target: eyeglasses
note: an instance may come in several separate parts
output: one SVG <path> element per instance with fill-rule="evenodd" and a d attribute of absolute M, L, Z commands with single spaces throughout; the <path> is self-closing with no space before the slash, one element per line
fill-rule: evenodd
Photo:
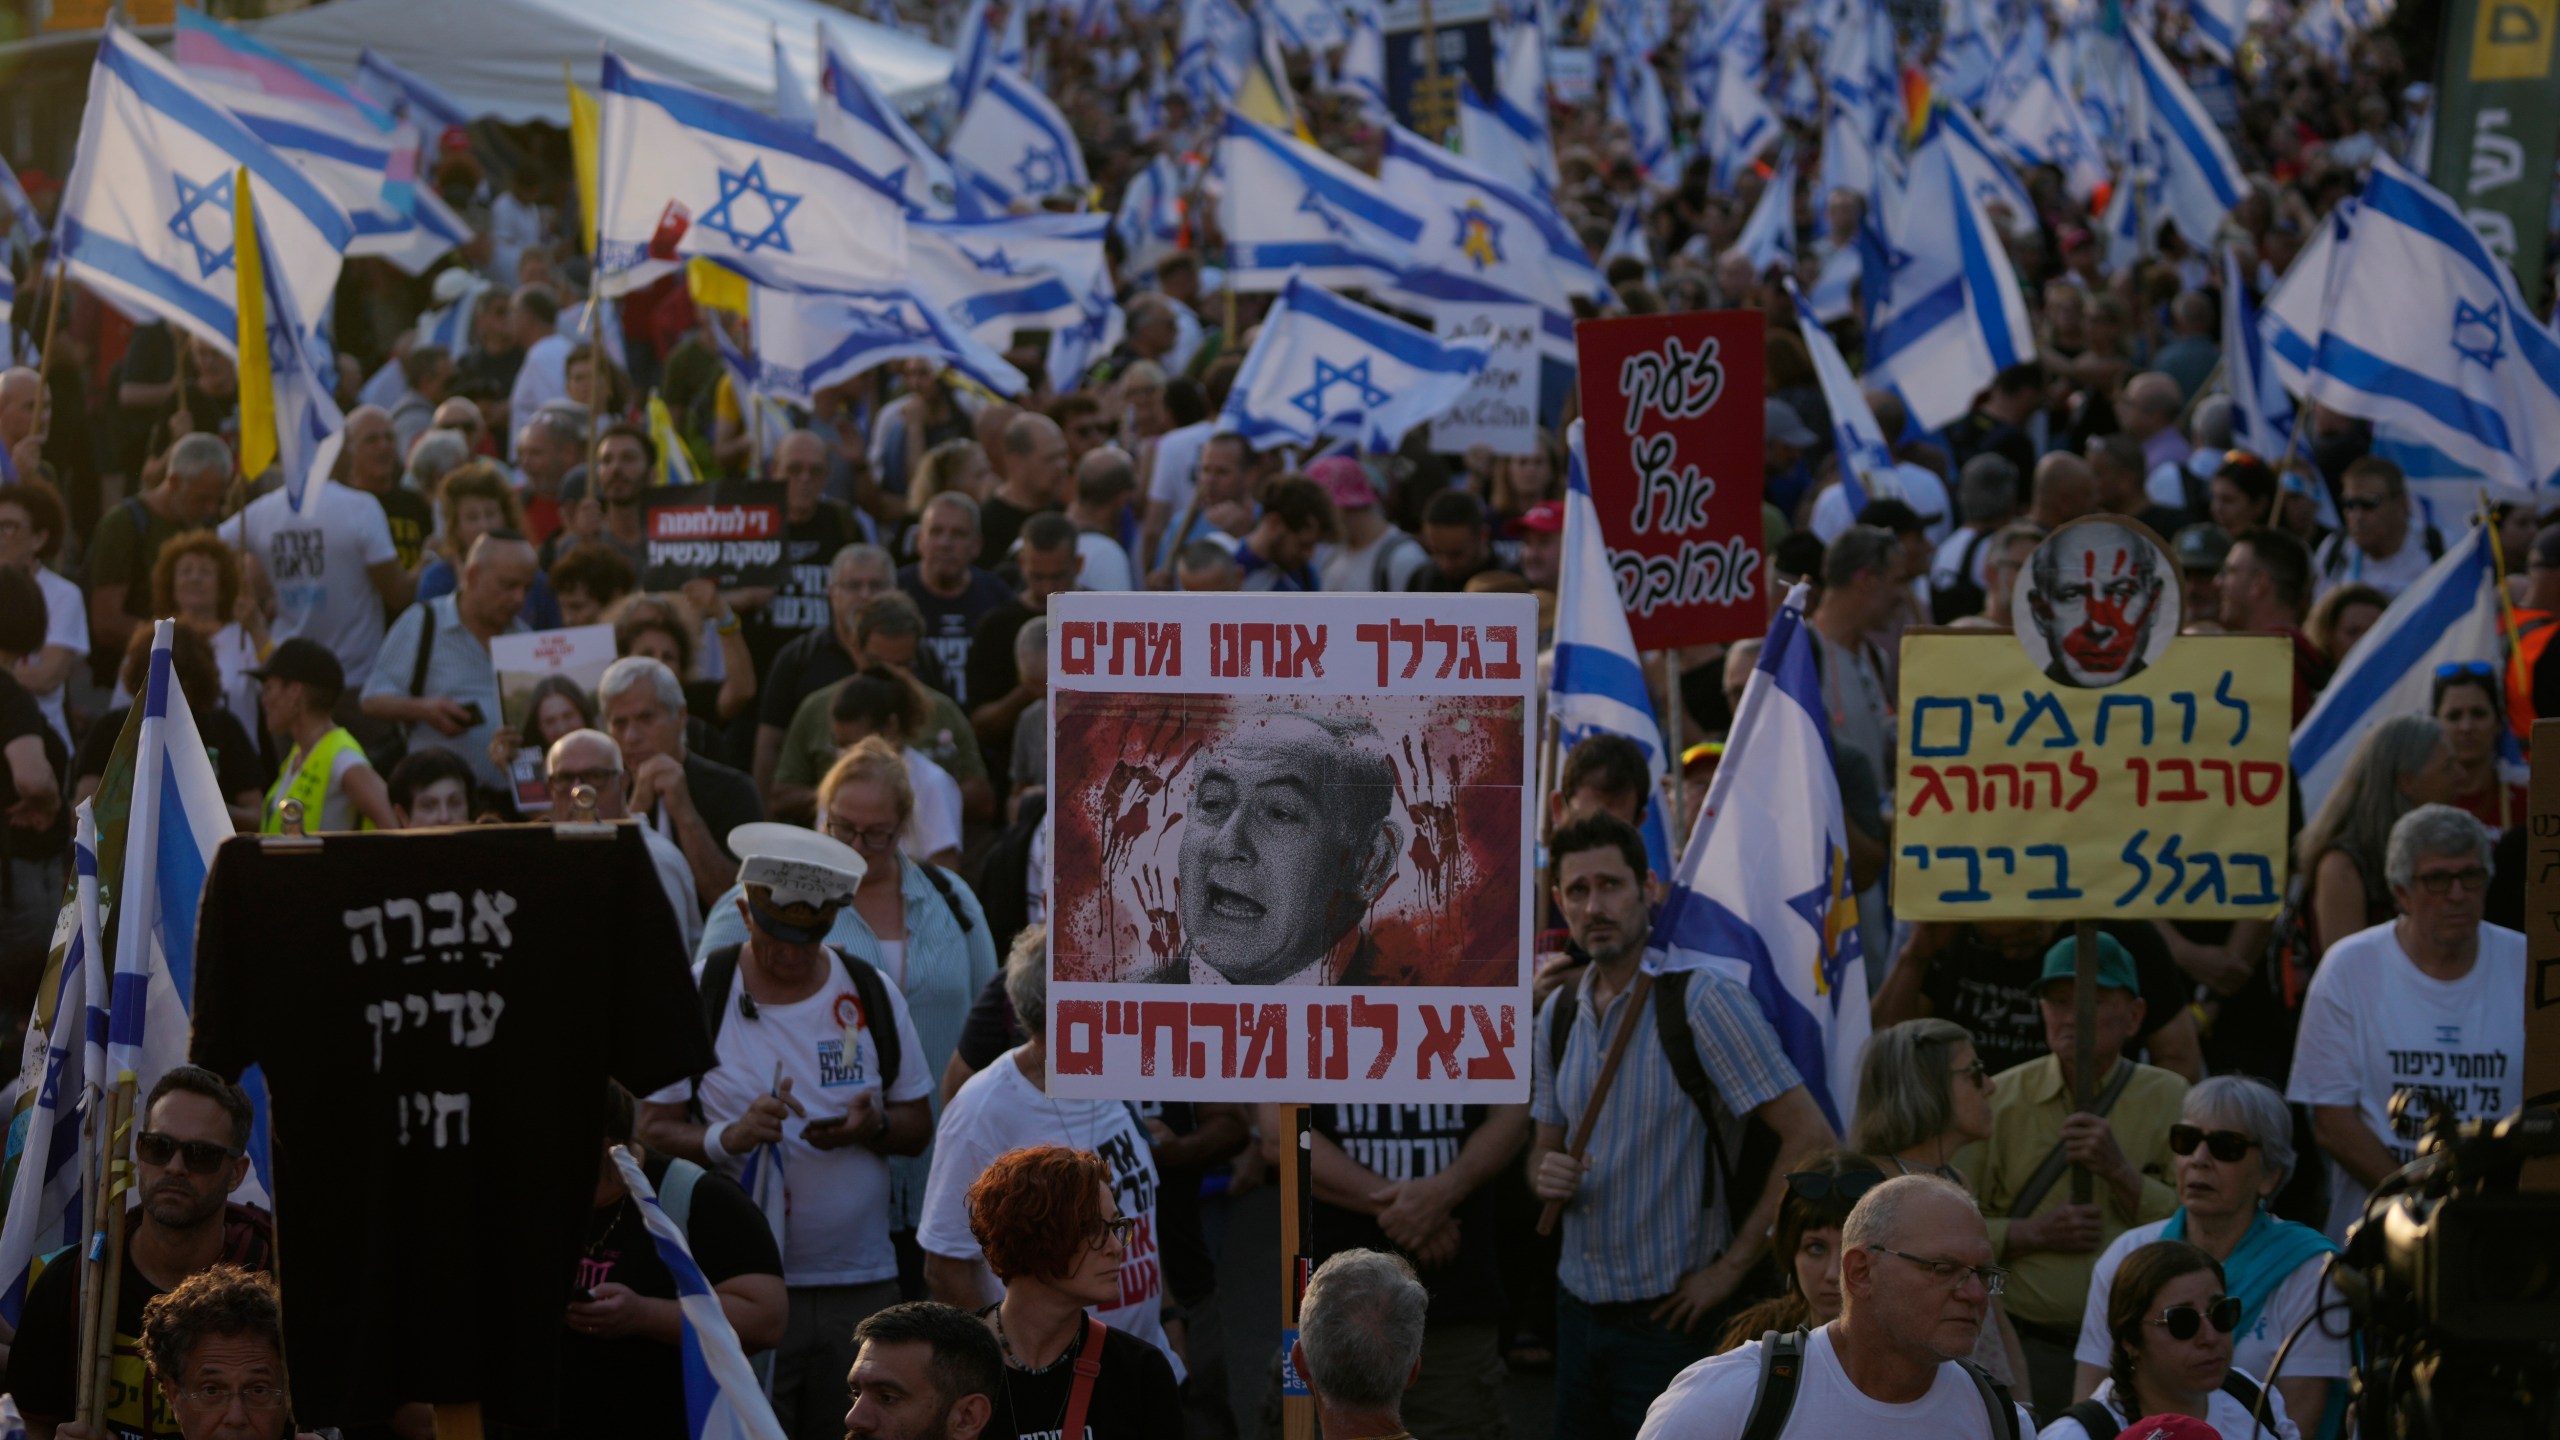
<path fill-rule="evenodd" d="M 2206 1131 L 2195 1125 L 2180 1123 L 2169 1128 L 2168 1143 L 2174 1154 L 2181 1156 L 2192 1154 L 2201 1143 L 2213 1159 L 2227 1163 L 2237 1163 L 2252 1149 L 2261 1147 L 2263 1142 L 2236 1131 L 2224 1130 Z"/>
<path fill-rule="evenodd" d="M 1140 1223 L 1136 1217 L 1118 1216 L 1098 1223 L 1090 1236 L 1089 1243 L 1095 1248 L 1101 1248 L 1106 1240 L 1115 1241 L 1125 1247 L 1129 1243 Z"/>
<path fill-rule="evenodd" d="M 2146 1323 L 2165 1328 L 2175 1341 L 2193 1340 L 2208 1320 L 2217 1333 L 2230 1334 L 2241 1319 L 2242 1303 L 2236 1297 L 2224 1296 L 2217 1298 L 2201 1309 L 2193 1304 L 2182 1304 L 2169 1307 Z"/>
<path fill-rule="evenodd" d="M 284 1402 L 286 1393 L 282 1388 L 269 1385 L 252 1385 L 235 1389 L 224 1387 L 204 1387 L 178 1391 L 180 1397 L 198 1409 L 207 1412 L 227 1411 L 235 1399 L 252 1412 L 268 1412 L 279 1408 Z"/>
<path fill-rule="evenodd" d="M 2477 865 L 2449 871 L 2434 871 L 2418 874 L 2415 878 L 2417 885 L 2429 895 L 2440 897 L 2450 894 L 2458 886 L 2467 891 L 2477 892 L 2483 890 L 2489 878 L 2489 871 Z"/>
<path fill-rule="evenodd" d="M 1981 1282 L 1990 1297 L 2003 1295 L 2010 1272 L 2005 1268 L 1993 1266 L 1969 1266 L 1953 1260 L 1927 1258 L 1888 1247 L 1873 1247 L 1881 1253 L 1896 1256 L 1921 1267 L 1939 1284 L 1950 1287 L 1959 1286 L 1967 1276 Z"/>
<path fill-rule="evenodd" d="M 570 789 L 583 784 L 600 790 L 621 780 L 621 771 L 617 769 L 587 769 L 552 772 L 547 776 L 547 785 L 554 790 Z"/>
<path fill-rule="evenodd" d="M 2440 679 L 2464 675 L 2475 675 L 2494 678 L 2498 672 L 2493 664 L 2483 661 L 2449 662 L 2437 666 L 2434 673 Z"/>
<path fill-rule="evenodd" d="M 885 848 L 895 842 L 899 834 L 899 827 L 892 826 L 855 827 L 830 817 L 824 825 L 826 835 L 859 850 Z"/>
<path fill-rule="evenodd" d="M 162 1168 L 168 1167 L 174 1158 L 183 1155 L 186 1170 L 193 1175 L 212 1175 L 228 1161 L 243 1155 L 246 1151 L 199 1140 L 181 1141 L 160 1132 L 142 1131 L 135 1138 L 136 1154 L 143 1163 Z"/>
<path fill-rule="evenodd" d="M 1986 1064 L 1978 1059 L 1969 1066 L 1956 1068 L 1951 1071 L 1952 1075 L 1969 1079 L 1978 1089 L 1987 1083 L 1989 1071 Z"/>
<path fill-rule="evenodd" d="M 1885 1179 L 1880 1170 L 1858 1169 L 1835 1174 L 1819 1171 L 1787 1173 L 1784 1178 L 1791 1191 L 1801 1199 L 1817 1203 L 1834 1198 L 1853 1205 L 1862 1196 Z"/>
<path fill-rule="evenodd" d="M 2343 511 L 2354 512 L 2377 510 L 2389 501 L 2382 497 L 2348 497 L 2338 501 L 2338 507 Z"/>

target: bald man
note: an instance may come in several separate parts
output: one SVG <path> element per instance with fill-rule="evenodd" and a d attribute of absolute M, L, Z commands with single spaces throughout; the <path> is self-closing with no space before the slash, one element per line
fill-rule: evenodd
<path fill-rule="evenodd" d="M 2040 459 L 2034 472 L 2030 521 L 2048 531 L 2098 510 L 2098 490 L 2095 475 L 2087 461 L 2068 452 L 2056 451 Z"/>
<path fill-rule="evenodd" d="M 798 637 L 827 627 L 830 622 L 828 587 L 831 560 L 846 546 L 863 539 L 847 507 L 824 496 L 833 452 L 825 438 L 813 430 L 801 429 L 786 434 L 774 447 L 771 476 L 786 486 L 785 572 L 781 585 L 729 591 L 729 603 L 743 617 L 744 635 L 759 677 L 766 675 L 779 651 Z"/>
<path fill-rule="evenodd" d="M 372 496 L 382 509 L 402 570 L 413 579 L 425 560 L 425 543 L 435 528 L 434 508 L 425 497 L 400 485 L 403 460 L 391 415 L 379 406 L 361 405 L 348 414 L 340 474 L 349 487 Z"/>
<path fill-rule="evenodd" d="M 586 785 L 594 791 L 594 816 L 601 822 L 632 818 L 627 804 L 622 749 L 609 735 L 584 727 L 555 740 L 544 761 L 553 824 L 575 818 L 573 802 L 577 786 Z M 704 921 L 692 870 L 681 849 L 652 825 L 638 825 L 690 955 L 700 939 Z"/>
<path fill-rule="evenodd" d="M 1062 508 L 1070 482 L 1069 449 L 1063 430 L 1045 414 L 1026 413 L 1016 416 L 1004 429 L 1000 447 L 1004 458 L 998 469 L 1003 479 L 980 508 L 981 545 L 976 564 L 991 570 L 1002 564 L 1020 534 L 1023 523 L 1033 515 Z"/>

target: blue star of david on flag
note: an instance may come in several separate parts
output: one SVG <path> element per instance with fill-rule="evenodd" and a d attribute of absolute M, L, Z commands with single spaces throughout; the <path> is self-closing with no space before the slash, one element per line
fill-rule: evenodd
<path fill-rule="evenodd" d="M 1840 969 L 1850 954 L 1843 944 L 1843 936 L 1855 934 L 1856 912 L 1854 897 L 1846 890 L 1845 854 L 1837 845 L 1825 850 L 1823 875 L 1813 888 L 1785 899 L 1787 906 L 1806 921 L 1820 939 L 1820 975 L 1824 994 L 1837 987 Z"/>
<path fill-rule="evenodd" d="M 1371 382 L 1371 360 L 1365 357 L 1351 366 L 1339 366 L 1322 358 L 1314 360 L 1315 379 L 1311 386 L 1291 396 L 1289 402 L 1315 420 L 1321 421 L 1328 415 L 1324 398 L 1335 384 L 1353 386 L 1359 393 L 1357 408 L 1363 410 L 1383 404 L 1390 396 Z"/>
<path fill-rule="evenodd" d="M 1298 212 L 1314 214 L 1333 234 L 1348 236 L 1350 232 L 1348 225 L 1319 193 L 1309 187 L 1296 208 Z"/>
<path fill-rule="evenodd" d="M 2455 302 L 2451 339 L 2452 346 L 2462 359 L 2478 363 L 2485 369 L 2494 369 L 2503 357 L 2502 334 L 2503 316 L 2499 305 L 2476 306 L 2458 298 Z"/>
<path fill-rule="evenodd" d="M 894 303 L 875 306 L 854 305 L 848 307 L 848 314 L 857 329 L 895 339 L 923 337 L 931 334 L 929 330 L 910 321 L 904 308 Z"/>
<path fill-rule="evenodd" d="M 761 248 L 793 252 L 784 224 L 801 202 L 802 195 L 774 191 L 767 182 L 760 158 L 741 172 L 718 170 L 719 198 L 697 222 L 702 229 L 723 235 L 749 254 Z M 764 202 L 769 219 L 761 229 L 749 230 L 739 226 L 734 210 L 737 201 L 752 194 Z"/>
<path fill-rule="evenodd" d="M 168 224 L 172 233 L 192 247 L 203 279 L 233 265 L 234 247 L 228 227 L 234 204 L 232 172 L 225 171 L 211 184 L 196 184 L 183 175 L 172 174 L 180 204 Z M 224 238 L 219 250 L 206 240 L 198 222 L 200 212 L 209 212 L 221 220 L 220 233 Z"/>
<path fill-rule="evenodd" d="M 1020 269 L 1000 245 L 990 255 L 982 255 L 955 243 L 961 254 L 980 269 L 991 274 L 1011 276 L 1020 273 Z"/>
<path fill-rule="evenodd" d="M 1059 188 L 1064 180 L 1064 168 L 1057 152 L 1049 149 L 1035 149 L 1026 152 L 1015 168 L 1015 174 L 1025 192 L 1031 194 L 1048 194 Z"/>

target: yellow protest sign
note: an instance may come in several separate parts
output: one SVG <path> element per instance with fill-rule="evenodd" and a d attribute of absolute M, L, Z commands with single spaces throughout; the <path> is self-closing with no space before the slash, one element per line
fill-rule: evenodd
<path fill-rule="evenodd" d="M 2274 916 L 2286 883 L 2292 655 L 2284 637 L 2259 635 L 2183 636 L 2138 674 L 2105 689 L 2064 686 L 2034 666 L 2014 635 L 1998 631 L 1915 631 L 1904 636 L 1901 672 L 1901 757 L 1896 799 L 1893 907 L 1897 916 L 1918 920 L 2027 919 L 2242 919 Z"/>

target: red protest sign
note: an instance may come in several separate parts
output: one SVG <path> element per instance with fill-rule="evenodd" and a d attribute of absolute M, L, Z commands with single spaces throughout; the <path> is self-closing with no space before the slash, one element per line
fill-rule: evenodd
<path fill-rule="evenodd" d="M 1765 633 L 1768 618 L 1762 548 L 1764 388 L 1761 311 L 1683 313 L 1581 322 L 1575 329 L 1587 473 L 1620 594 L 1638 648 L 1657 649 L 1733 640 Z"/>

